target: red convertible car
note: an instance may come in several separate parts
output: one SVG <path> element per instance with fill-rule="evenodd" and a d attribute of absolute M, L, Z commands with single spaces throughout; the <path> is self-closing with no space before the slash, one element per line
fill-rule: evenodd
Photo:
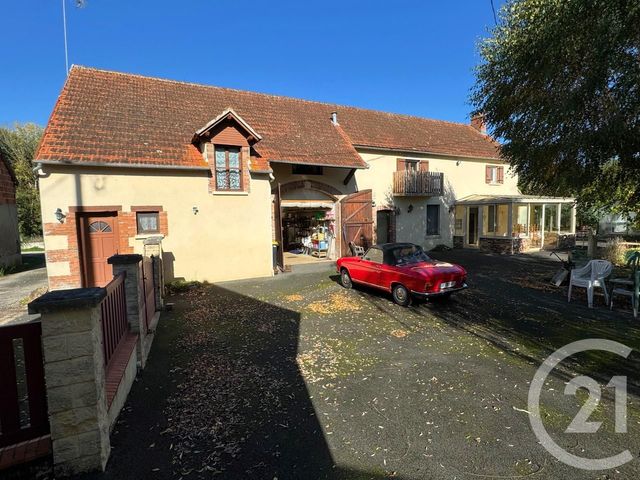
<path fill-rule="evenodd" d="M 466 280 L 467 272 L 463 267 L 456 265 L 431 259 L 420 246 L 409 243 L 389 243 L 372 246 L 363 256 L 343 257 L 337 261 L 337 270 L 340 275 L 342 285 L 346 288 L 351 288 L 354 283 L 367 285 L 391 292 L 395 302 L 402 306 L 410 306 L 413 296 L 422 298 L 439 297 L 448 297 L 454 292 L 467 288 Z"/>

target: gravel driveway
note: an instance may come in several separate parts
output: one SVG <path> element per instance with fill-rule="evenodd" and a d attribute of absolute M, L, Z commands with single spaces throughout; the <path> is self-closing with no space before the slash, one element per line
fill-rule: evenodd
<path fill-rule="evenodd" d="M 277 278 L 192 287 L 173 296 L 174 311 L 163 314 L 147 368 L 135 385 L 112 438 L 112 454 L 107 473 L 89 478 L 202 479 L 206 478 L 313 479 L 441 479 L 503 478 L 570 479 L 639 478 L 638 460 L 608 472 L 581 472 L 560 462 L 544 450 L 531 431 L 527 402 L 529 384 L 542 358 L 557 347 L 575 339 L 596 336 L 627 341 L 634 348 L 638 343 L 638 329 L 628 312 L 611 312 L 601 307 L 589 311 L 581 297 L 567 305 L 564 290 L 546 285 L 558 265 L 535 257 L 503 257 L 456 250 L 435 254 L 468 267 L 470 288 L 445 303 L 422 304 L 403 310 L 384 295 L 360 289 L 343 290 L 332 271 L 284 275 Z M 640 403 L 634 395 L 629 402 L 629 434 L 613 434 L 614 403 L 608 390 L 591 419 L 604 422 L 602 429 L 593 435 L 563 433 L 587 396 L 564 396 L 565 381 L 572 369 L 583 370 L 606 382 L 612 374 L 630 373 L 630 383 L 637 382 L 637 358 L 624 363 L 605 356 L 581 356 L 563 372 L 549 378 L 543 389 L 541 411 L 545 426 L 555 440 L 573 454 L 594 458 L 612 455 L 627 448 L 636 456 L 640 450 Z"/>
<path fill-rule="evenodd" d="M 0 277 L 0 325 L 10 323 L 25 321 L 32 317 L 27 312 L 26 299 L 36 292 L 46 289 L 48 283 L 46 269 L 44 265 L 44 254 L 23 254 L 25 264 L 31 267 L 29 270 Z"/>

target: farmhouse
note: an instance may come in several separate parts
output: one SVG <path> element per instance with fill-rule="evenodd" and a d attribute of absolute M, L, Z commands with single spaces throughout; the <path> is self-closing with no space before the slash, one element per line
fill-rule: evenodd
<path fill-rule="evenodd" d="M 296 263 L 326 261 L 350 253 L 350 243 L 366 247 L 376 242 L 409 241 L 431 248 L 437 245 L 490 249 L 509 253 L 555 245 L 575 229 L 573 199 L 521 196 L 516 179 L 499 155 L 499 145 L 485 133 L 481 116 L 466 125 L 337 105 L 106 71 L 76 66 L 72 69 L 55 106 L 35 159 L 39 171 L 45 244 L 51 289 L 105 284 L 110 279 L 107 258 L 116 253 L 139 253 L 149 237 L 161 237 L 165 278 L 216 281 L 267 276 Z"/>
<path fill-rule="evenodd" d="M 6 268 L 15 266 L 21 264 L 21 254 L 16 201 L 16 192 L 17 180 L 11 166 L 5 158 L 0 153 L 0 268 Z"/>

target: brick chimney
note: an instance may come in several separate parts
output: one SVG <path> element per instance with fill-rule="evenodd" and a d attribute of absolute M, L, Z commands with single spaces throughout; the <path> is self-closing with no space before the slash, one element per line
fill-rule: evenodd
<path fill-rule="evenodd" d="M 484 118 L 484 114 L 480 113 L 475 113 L 471 118 L 471 126 L 480 132 L 484 134 L 487 134 L 486 124 Z"/>

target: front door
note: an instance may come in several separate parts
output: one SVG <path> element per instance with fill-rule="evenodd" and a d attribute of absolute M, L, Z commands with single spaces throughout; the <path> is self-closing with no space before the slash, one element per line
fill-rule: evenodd
<path fill-rule="evenodd" d="M 83 287 L 104 286 L 112 279 L 112 267 L 107 263 L 108 258 L 118 253 L 117 236 L 116 213 L 109 212 L 107 213 L 94 213 L 79 216 L 79 226 L 80 231 L 83 283 Z"/>
<path fill-rule="evenodd" d="M 377 242 L 379 244 L 391 242 L 393 241 L 392 228 L 392 210 L 377 210 L 376 232 Z"/>
<path fill-rule="evenodd" d="M 468 223 L 468 245 L 477 245 L 478 219 L 478 207 L 473 207 L 469 208 Z"/>

